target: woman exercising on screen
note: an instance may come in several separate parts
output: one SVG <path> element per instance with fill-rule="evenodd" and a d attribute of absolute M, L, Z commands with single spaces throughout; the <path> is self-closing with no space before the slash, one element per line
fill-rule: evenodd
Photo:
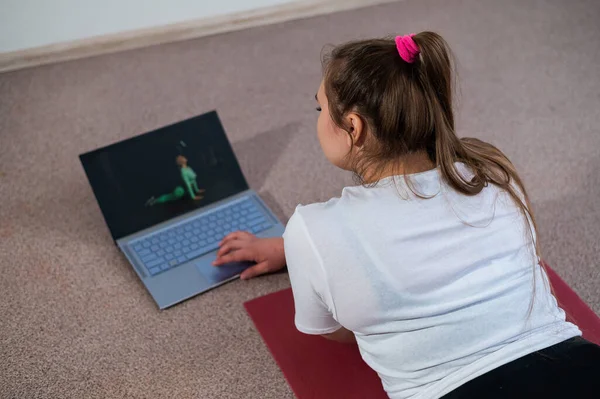
<path fill-rule="evenodd" d="M 206 191 L 203 189 L 199 189 L 197 183 L 196 179 L 197 175 L 188 165 L 187 158 L 180 154 L 176 159 L 177 164 L 180 168 L 181 172 L 181 176 L 187 188 L 189 194 L 192 199 L 199 200 L 204 197 L 197 195 Z"/>
<path fill-rule="evenodd" d="M 181 176 L 184 182 L 190 197 L 194 200 L 201 200 L 204 196 L 199 194 L 205 193 L 205 189 L 199 189 L 196 180 L 197 174 L 187 165 L 187 158 L 182 155 L 176 157 L 176 162 L 181 171 Z M 177 186 L 172 193 L 164 194 L 157 198 L 153 197 L 147 201 L 146 205 L 151 206 L 158 204 L 178 200 L 184 197 L 185 191 L 183 187 Z"/>

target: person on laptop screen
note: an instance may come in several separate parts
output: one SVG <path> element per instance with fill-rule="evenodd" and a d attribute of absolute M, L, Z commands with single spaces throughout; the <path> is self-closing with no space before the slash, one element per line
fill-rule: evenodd
<path fill-rule="evenodd" d="M 197 201 L 201 200 L 205 191 L 204 189 L 199 189 L 196 180 L 197 176 L 191 167 L 188 166 L 188 161 L 186 157 L 182 155 L 176 157 L 176 162 L 180 169 L 182 179 L 187 188 L 190 198 Z M 186 192 L 181 186 L 177 186 L 172 193 L 163 194 L 157 198 L 151 197 L 146 204 L 150 206 L 167 202 L 178 200 L 183 198 Z"/>
<path fill-rule="evenodd" d="M 181 172 L 181 176 L 187 188 L 189 194 L 191 198 L 195 200 L 200 200 L 204 196 L 198 195 L 206 190 L 199 189 L 196 180 L 197 176 L 191 167 L 189 167 L 187 158 L 182 155 L 179 155 L 176 160 L 177 165 L 180 167 Z"/>
<path fill-rule="evenodd" d="M 339 198 L 296 208 L 282 238 L 258 238 L 246 232 L 233 232 L 222 241 L 216 265 L 249 259 L 258 263 L 241 274 L 244 279 L 288 266 L 295 306 L 295 325 L 299 331 L 342 341 L 355 341 L 365 362 L 378 373 L 389 398 L 582 398 L 599 397 L 600 347 L 582 338 L 580 328 L 565 320 L 565 313 L 558 305 L 541 262 L 535 222 L 525 188 L 513 164 L 498 148 L 475 138 L 459 138 L 454 127 L 452 55 L 446 41 L 433 31 L 410 35 L 352 42 L 336 47 L 324 61 L 324 76 L 317 94 L 317 135 L 326 158 L 339 168 L 353 172 L 362 184 L 345 188 Z"/>

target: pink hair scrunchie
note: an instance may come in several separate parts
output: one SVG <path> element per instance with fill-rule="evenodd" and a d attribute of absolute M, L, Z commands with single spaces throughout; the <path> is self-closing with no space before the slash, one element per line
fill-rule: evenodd
<path fill-rule="evenodd" d="M 395 39 L 397 49 L 400 56 L 405 62 L 409 63 L 413 63 L 420 52 L 418 47 L 412 38 L 416 34 L 411 34 L 403 36 L 397 36 Z"/>

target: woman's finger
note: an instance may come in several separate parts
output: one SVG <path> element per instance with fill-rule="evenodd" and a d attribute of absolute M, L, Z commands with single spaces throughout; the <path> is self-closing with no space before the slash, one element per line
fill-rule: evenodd
<path fill-rule="evenodd" d="M 214 266 L 218 266 L 229 263 L 234 262 L 253 261 L 253 255 L 251 251 L 246 248 L 244 248 L 231 252 L 217 258 L 213 263 Z"/>
<path fill-rule="evenodd" d="M 238 240 L 232 240 L 228 242 L 227 242 L 222 245 L 221 246 L 217 253 L 217 258 L 218 258 L 231 252 L 236 251 L 244 247 L 245 242 Z"/>
<path fill-rule="evenodd" d="M 243 231 L 238 231 L 231 233 L 224 237 L 219 244 L 220 246 L 230 241 L 234 240 L 238 240 L 247 239 L 251 237 L 251 234 Z"/>
<path fill-rule="evenodd" d="M 240 276 L 241 280 L 247 280 L 260 275 L 270 272 L 267 261 L 265 261 L 251 267 L 245 270 Z"/>

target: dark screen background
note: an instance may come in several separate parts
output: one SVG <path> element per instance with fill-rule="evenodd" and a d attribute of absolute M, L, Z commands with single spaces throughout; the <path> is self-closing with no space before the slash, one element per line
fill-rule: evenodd
<path fill-rule="evenodd" d="M 192 211 L 248 189 L 246 182 L 217 115 L 215 111 L 193 118 L 81 155 L 80 158 L 112 235 L 115 240 L 183 214 Z M 180 155 L 186 156 L 189 166 L 195 171 L 198 188 L 206 190 L 203 200 L 196 201 L 191 198 L 181 175 L 181 171 L 175 160 Z M 158 198 L 164 194 L 172 193 L 178 185 L 186 191 L 183 198 L 169 202 L 149 206 L 145 203 L 152 197 Z"/>

